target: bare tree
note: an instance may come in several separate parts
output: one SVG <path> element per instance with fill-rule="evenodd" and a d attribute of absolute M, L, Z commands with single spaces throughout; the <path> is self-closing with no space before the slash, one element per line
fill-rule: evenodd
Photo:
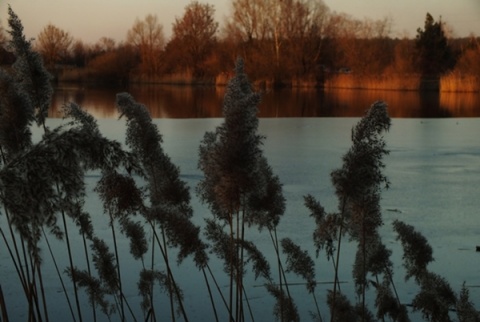
<path fill-rule="evenodd" d="M 111 83 L 126 84 L 128 80 L 131 71 L 136 67 L 137 61 L 135 58 L 134 50 L 131 45 L 120 44 L 113 49 L 108 51 L 99 52 L 96 56 L 89 59 L 88 65 L 91 75 L 97 80 Z"/>
<path fill-rule="evenodd" d="M 392 20 L 391 17 L 385 17 L 382 19 L 375 20 L 365 19 L 360 23 L 359 33 L 358 33 L 355 51 L 357 52 L 356 59 L 352 58 L 352 61 L 355 60 L 357 65 L 356 67 L 360 72 L 365 73 L 378 74 L 383 73 L 387 66 L 392 64 L 395 49 L 393 43 L 389 37 L 391 33 Z"/>
<path fill-rule="evenodd" d="M 176 18 L 173 28 L 173 34 L 172 41 L 179 45 L 183 48 L 184 58 L 184 62 L 187 67 L 191 68 L 194 76 L 203 76 L 202 64 L 211 52 L 212 48 L 216 41 L 216 35 L 218 28 L 218 23 L 214 19 L 214 14 L 215 10 L 213 5 L 207 4 L 201 4 L 195 0 L 185 7 L 185 11 L 182 18 Z"/>
<path fill-rule="evenodd" d="M 44 59 L 46 65 L 50 67 L 64 59 L 68 56 L 73 40 L 72 36 L 68 32 L 61 29 L 49 23 L 39 34 L 37 40 L 37 46 Z"/>
<path fill-rule="evenodd" d="M 480 38 L 475 38 L 472 34 L 466 46 L 461 52 L 454 70 L 456 72 L 467 75 L 480 75 L 480 66 L 478 63 L 480 60 Z"/>
<path fill-rule="evenodd" d="M 249 67 L 249 76 L 255 79 L 262 78 L 271 73 L 272 68 L 269 66 L 273 63 L 270 58 L 273 54 L 271 51 L 272 48 L 269 43 L 269 34 L 268 36 L 269 27 L 267 21 L 263 15 L 266 10 L 267 0 L 233 0 L 231 3 L 231 14 L 227 17 L 222 34 L 222 41 L 233 44 L 231 57 L 234 59 L 238 56 L 242 56 Z"/>
<path fill-rule="evenodd" d="M 283 3 L 278 1 L 270 0 L 234 0 L 232 3 L 232 13 L 230 18 L 226 24 L 227 37 L 232 37 L 241 42 L 245 43 L 245 49 L 249 53 L 241 53 L 250 60 L 256 60 L 256 52 L 261 52 L 261 56 L 265 55 L 274 57 L 273 63 L 278 66 L 279 62 L 281 42 L 280 38 L 281 10 Z M 263 64 L 270 65 L 269 60 L 261 63 Z"/>
<path fill-rule="evenodd" d="M 234 0 L 232 4 L 232 13 L 226 23 L 225 33 L 227 37 L 243 43 L 243 55 L 252 64 L 261 60 L 262 68 L 267 75 L 274 75 L 275 79 L 280 80 L 288 74 L 305 75 L 312 72 L 320 55 L 320 42 L 328 12 L 328 8 L 322 1 L 306 0 L 286 0 L 282 1 L 270 0 Z"/>
<path fill-rule="evenodd" d="M 387 65 L 392 63 L 394 52 L 394 47 L 389 38 L 391 31 L 392 19 L 389 17 L 377 20 L 366 19 L 362 20 L 357 19 L 345 14 L 333 14 L 329 20 L 327 29 L 329 38 L 332 39 L 332 55 L 334 58 L 333 67 L 340 68 L 348 68 L 352 70 L 357 74 L 379 73 L 383 72 Z"/>
<path fill-rule="evenodd" d="M 116 44 L 115 40 L 111 38 L 107 37 L 103 37 L 101 38 L 100 38 L 96 45 L 101 51 L 105 52 L 109 52 L 115 50 Z"/>
<path fill-rule="evenodd" d="M 232 13 L 230 18 L 226 24 L 226 32 L 232 35 L 234 35 L 237 40 L 248 42 L 254 39 L 264 40 L 266 38 L 268 27 L 263 15 L 267 8 L 267 0 L 234 0 L 232 3 Z"/>
<path fill-rule="evenodd" d="M 160 54 L 165 44 L 165 38 L 162 25 L 158 21 L 157 16 L 149 14 L 142 20 L 137 19 L 132 27 L 127 34 L 127 43 L 137 48 L 141 59 L 140 71 L 149 75 L 159 74 L 160 68 Z"/>
<path fill-rule="evenodd" d="M 282 11 L 282 24 L 281 28 L 283 37 L 285 37 L 285 54 L 291 61 L 290 65 L 284 63 L 284 68 L 290 68 L 289 73 L 295 76 L 303 77 L 315 74 L 315 68 L 319 61 L 324 41 L 325 28 L 329 13 L 329 9 L 322 1 L 308 0 L 290 0 L 285 2 Z"/>

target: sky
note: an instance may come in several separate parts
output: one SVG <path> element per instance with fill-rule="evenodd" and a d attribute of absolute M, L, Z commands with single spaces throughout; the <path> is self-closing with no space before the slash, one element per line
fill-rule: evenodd
<path fill-rule="evenodd" d="M 7 29 L 8 9 L 9 4 L 22 21 L 27 38 L 36 38 L 46 25 L 50 23 L 68 32 L 76 39 L 80 39 L 87 43 L 94 43 L 103 37 L 113 38 L 118 42 L 124 41 L 128 30 L 132 27 L 136 19 L 142 19 L 149 14 L 157 15 L 167 38 L 171 36 L 172 25 L 176 17 L 181 18 L 185 8 L 192 0 L 14 0 L 0 0 L 0 21 L 3 27 Z M 428 11 L 436 21 L 440 18 L 454 29 L 454 36 L 463 37 L 473 34 L 480 37 L 480 0 L 323 0 L 332 12 L 345 13 L 359 19 L 369 18 L 374 19 L 392 18 L 393 23 L 391 37 L 415 37 L 417 28 L 422 28 Z M 213 4 L 216 10 L 216 19 L 222 25 L 225 19 L 231 12 L 231 0 L 199 0 L 199 2 Z"/>

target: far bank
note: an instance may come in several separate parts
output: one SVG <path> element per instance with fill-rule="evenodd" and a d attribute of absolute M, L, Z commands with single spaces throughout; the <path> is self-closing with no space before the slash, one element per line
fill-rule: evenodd
<path fill-rule="evenodd" d="M 382 90 L 419 91 L 458 92 L 480 92 L 480 76 L 451 73 L 438 77 L 423 77 L 419 74 L 393 74 L 361 75 L 351 72 L 347 73 L 326 73 L 318 77 L 302 77 L 278 80 L 273 78 L 253 79 L 252 81 L 258 89 L 286 88 L 353 89 Z M 225 86 L 233 74 L 225 72 L 213 77 L 195 77 L 189 73 L 177 73 L 158 76 L 138 75 L 131 75 L 125 78 L 118 75 L 99 75 L 89 68 L 62 67 L 52 71 L 56 82 L 63 83 L 106 84 L 116 85 L 135 84 L 155 84 L 197 86 Z"/>

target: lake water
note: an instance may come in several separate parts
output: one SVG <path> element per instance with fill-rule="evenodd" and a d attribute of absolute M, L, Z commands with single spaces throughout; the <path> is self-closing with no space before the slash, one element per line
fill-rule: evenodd
<path fill-rule="evenodd" d="M 259 117 L 358 117 L 363 115 L 367 107 L 376 100 L 383 100 L 388 103 L 391 117 L 409 118 L 480 117 L 480 93 L 440 93 L 430 92 L 422 93 L 415 91 L 376 91 L 339 89 L 322 91 L 311 89 L 265 91 L 259 107 Z M 133 85 L 128 88 L 117 89 L 95 88 L 62 85 L 55 90 L 50 117 L 61 117 L 61 107 L 67 102 L 73 101 L 80 105 L 99 118 L 114 118 L 118 116 L 115 106 L 115 94 L 121 91 L 128 91 L 135 99 L 148 107 L 153 118 L 209 118 L 222 117 L 222 104 L 225 87 L 202 87 L 180 86 L 150 85 Z"/>
<path fill-rule="evenodd" d="M 395 106 L 389 109 L 394 116 L 391 131 L 384 135 L 391 154 L 385 159 L 387 175 L 392 187 L 382 194 L 383 221 L 382 236 L 387 247 L 393 251 L 392 259 L 396 270 L 394 278 L 402 303 L 410 303 L 416 289 L 412 283 L 404 281 L 401 259 L 402 253 L 391 227 L 393 220 L 398 219 L 413 225 L 426 236 L 433 249 L 435 261 L 428 268 L 448 279 L 455 291 L 459 291 L 464 281 L 469 288 L 472 300 L 480 309 L 480 253 L 475 251 L 475 246 L 480 244 L 480 121 L 477 107 L 459 108 L 448 115 L 416 114 L 424 108 L 411 104 L 413 93 L 395 93 L 399 99 L 405 94 L 404 114 Z M 287 202 L 287 208 L 279 227 L 279 238 L 289 237 L 314 256 L 312 237 L 314 223 L 303 203 L 303 195 L 312 194 L 323 204 L 327 211 L 335 211 L 337 203 L 330 180 L 330 172 L 341 166 L 341 158 L 350 146 L 350 130 L 371 102 L 341 108 L 345 98 L 337 97 L 339 109 L 330 107 L 328 115 L 324 115 L 325 107 L 312 102 L 315 95 L 328 95 L 309 92 L 306 97 L 292 93 L 288 94 L 290 103 L 288 111 L 280 107 L 281 97 L 270 98 L 278 103 L 278 115 L 270 114 L 260 119 L 259 132 L 266 136 L 264 152 L 274 172 L 280 177 Z M 180 94 L 175 100 L 163 92 L 149 99 L 136 99 L 150 106 L 158 106 L 151 112 L 164 139 L 163 147 L 175 164 L 179 166 L 182 178 L 191 188 L 194 222 L 203 226 L 204 219 L 211 217 L 207 207 L 201 204 L 194 194 L 194 189 L 203 174 L 197 169 L 199 144 L 205 132 L 213 130 L 222 122 L 220 108 L 221 94 L 211 94 L 215 89 L 166 88 L 166 93 L 182 91 L 185 104 L 179 104 Z M 175 273 L 185 294 L 185 304 L 191 321 L 213 321 L 213 315 L 201 274 L 187 260 Z M 115 93 L 107 100 L 95 101 L 89 89 L 77 93 L 61 90 L 66 100 L 74 100 L 94 114 L 104 135 L 123 142 L 125 129 L 124 120 L 115 120 L 117 114 L 113 106 Z M 26 305 L 4 247 L 0 251 L 0 277 L 11 320 L 26 320 Z M 49 258 L 45 256 L 45 281 L 54 320 L 71 319 L 63 295 Z M 250 280 L 245 285 L 257 321 L 272 321 L 273 298 L 260 286 L 263 282 Z M 126 241 L 120 244 L 125 248 L 121 260 L 127 295 L 139 316 L 136 278 L 141 265 L 128 257 Z M 342 290 L 355 302 L 351 270 L 356 246 L 346 243 L 340 259 Z M 102 207 L 95 195 L 90 195 L 85 208 L 95 215 L 95 228 L 98 234 L 107 240 L 111 239 L 106 216 L 100 215 Z M 314 309 L 313 302 L 303 286 L 293 286 L 291 291 L 304 321 L 310 321 L 309 311 Z M 317 282 L 330 282 L 333 278 L 331 264 L 322 253 L 315 261 Z M 273 264 L 274 254 L 268 235 L 253 230 L 248 235 Z M 329 315 L 324 300 L 329 284 L 318 285 L 316 292 L 324 318 Z M 223 275 L 221 265 L 212 257 L 213 269 L 225 291 L 228 280 Z M 54 108 L 48 121 L 49 125 L 54 126 L 62 122 L 58 117 L 59 92 L 57 91 Z M 158 310 L 168 316 L 168 302 L 159 295 Z M 88 188 L 92 190 L 99 178 L 94 175 L 87 177 Z M 60 267 L 67 267 L 66 256 L 59 255 Z M 302 282 L 298 277 L 289 276 L 289 283 Z M 86 316 L 90 312 L 85 300 L 83 307 Z M 74 236 L 71 242 L 81 244 L 79 236 Z M 200 91 L 203 95 L 186 95 L 190 92 Z M 58 243 L 56 250 L 62 255 L 62 245 Z M 78 258 L 77 266 L 84 268 L 84 263 Z M 226 319 L 226 313 L 220 309 L 222 320 Z M 292 105 L 304 100 L 305 106 Z M 348 97 L 349 102 L 356 102 L 355 97 Z M 40 138 L 40 132 L 35 132 L 36 139 Z M 355 115 L 342 114 L 348 110 Z M 460 110 L 469 114 L 456 114 Z M 268 107 L 273 114 L 276 108 Z M 189 106 L 196 101 L 196 108 Z M 306 113 L 298 115 L 299 109 Z M 336 118 L 322 116 L 344 116 Z M 458 98 L 451 101 L 462 101 Z"/>

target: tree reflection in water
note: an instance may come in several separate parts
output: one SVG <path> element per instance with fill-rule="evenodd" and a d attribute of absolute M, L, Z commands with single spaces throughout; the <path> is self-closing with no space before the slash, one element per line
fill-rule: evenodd
<path fill-rule="evenodd" d="M 426 92 L 406 91 L 366 90 L 338 89 L 319 90 L 313 89 L 283 89 L 265 91 L 259 106 L 259 117 L 359 117 L 363 115 L 366 107 L 371 105 L 374 101 L 381 100 L 388 102 L 390 117 L 397 118 L 468 117 L 480 117 L 480 93 Z M 52 106 L 49 112 L 49 117 L 56 118 L 62 117 L 62 105 L 69 102 L 76 102 L 90 113 L 99 118 L 117 118 L 118 114 L 114 104 L 116 93 L 127 91 L 137 100 L 148 107 L 153 118 L 217 118 L 222 117 L 222 104 L 225 88 L 209 86 L 144 85 L 132 85 L 127 88 L 109 88 L 77 86 L 65 86 L 61 85 L 55 89 Z"/>

